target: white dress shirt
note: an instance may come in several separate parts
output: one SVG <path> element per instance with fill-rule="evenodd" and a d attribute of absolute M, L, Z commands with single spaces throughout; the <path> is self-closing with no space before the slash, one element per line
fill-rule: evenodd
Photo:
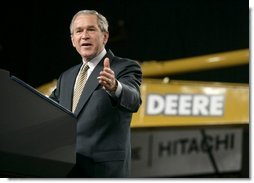
<path fill-rule="evenodd" d="M 87 63 L 89 67 L 88 71 L 87 72 L 87 79 L 88 79 L 94 69 L 100 61 L 106 54 L 107 53 L 105 49 L 103 49 L 101 53 L 91 60 L 87 62 L 88 61 L 83 60 L 83 64 L 86 64 Z M 115 93 L 110 92 L 106 90 L 109 95 L 119 97 L 121 93 L 122 89 L 122 87 L 121 83 L 117 80 L 116 80 L 118 83 L 117 89 L 116 89 Z M 77 77 L 76 80 L 77 82 Z M 75 86 L 76 88 L 76 83 Z"/>

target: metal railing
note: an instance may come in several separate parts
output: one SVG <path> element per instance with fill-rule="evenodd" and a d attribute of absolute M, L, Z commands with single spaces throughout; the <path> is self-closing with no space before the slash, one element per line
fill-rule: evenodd
<path fill-rule="evenodd" d="M 173 60 L 159 61 L 146 61 L 141 64 L 142 69 L 143 73 L 143 77 L 149 77 L 168 76 L 174 74 L 191 72 L 195 71 L 212 69 L 228 67 L 241 65 L 248 64 L 249 62 L 249 49 L 243 49 L 239 50 L 226 52 L 223 52 L 214 54 L 210 54 L 202 56 L 198 56 L 187 58 Z"/>

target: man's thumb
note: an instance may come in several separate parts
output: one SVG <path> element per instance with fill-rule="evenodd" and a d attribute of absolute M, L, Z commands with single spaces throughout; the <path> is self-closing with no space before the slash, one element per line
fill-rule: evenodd
<path fill-rule="evenodd" d="M 109 58 L 105 58 L 104 61 L 104 67 L 108 67 L 109 68 L 110 67 L 110 63 Z"/>

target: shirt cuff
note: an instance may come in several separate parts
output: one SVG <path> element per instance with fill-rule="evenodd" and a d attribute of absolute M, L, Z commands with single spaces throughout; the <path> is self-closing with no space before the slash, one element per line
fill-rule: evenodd
<path fill-rule="evenodd" d="M 122 87 L 121 83 L 117 80 L 115 80 L 119 83 L 118 84 L 117 88 L 115 92 L 116 97 L 120 97 L 120 95 L 122 91 Z"/>
<path fill-rule="evenodd" d="M 113 97 L 118 97 L 116 98 L 120 97 L 122 91 L 122 87 L 121 83 L 117 80 L 116 80 L 118 84 L 117 88 L 115 92 L 110 92 L 106 90 L 109 95 Z"/>

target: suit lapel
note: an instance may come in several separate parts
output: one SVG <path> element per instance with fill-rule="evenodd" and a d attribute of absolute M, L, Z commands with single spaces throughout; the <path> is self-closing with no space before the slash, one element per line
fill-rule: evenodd
<path fill-rule="evenodd" d="M 91 95 L 98 86 L 99 84 L 97 77 L 99 76 L 100 71 L 104 70 L 103 69 L 103 62 L 105 58 L 106 57 L 107 57 L 111 60 L 113 58 L 113 54 L 110 50 L 97 65 L 94 69 L 90 76 L 89 77 L 87 81 L 83 91 L 81 95 L 80 100 L 75 111 L 75 115 L 77 115 L 78 116 L 80 112 L 83 107 L 87 102 Z"/>
<path fill-rule="evenodd" d="M 69 83 L 64 86 L 68 87 L 66 89 L 66 97 L 65 95 L 66 100 L 63 100 L 66 102 L 62 105 L 66 106 L 67 109 L 71 111 L 72 107 L 73 90 L 75 83 L 76 77 L 78 74 L 80 68 L 82 64 L 79 64 L 78 66 L 73 69 L 70 73 L 69 78 L 72 78 L 67 81 Z"/>

